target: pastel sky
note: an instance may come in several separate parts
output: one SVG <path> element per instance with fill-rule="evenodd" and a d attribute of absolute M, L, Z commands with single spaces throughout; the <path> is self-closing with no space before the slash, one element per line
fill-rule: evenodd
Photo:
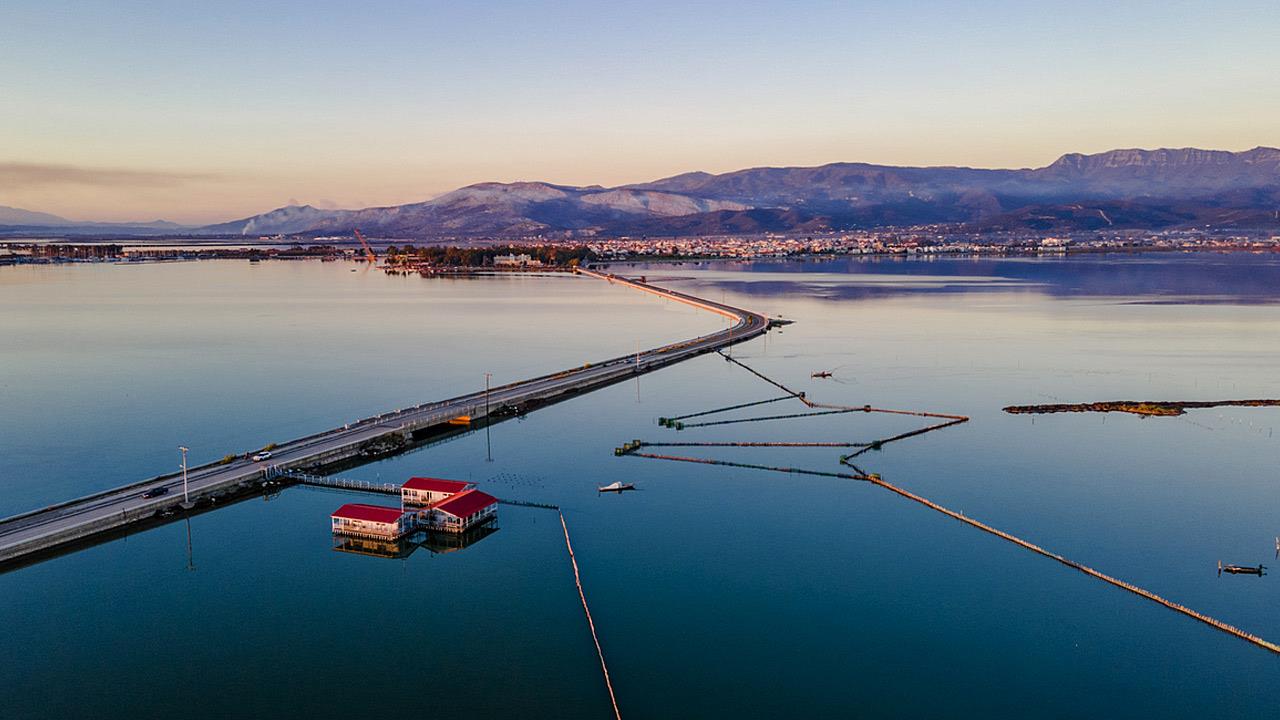
<path fill-rule="evenodd" d="M 6 0 L 0 10 L 0 203 L 77 219 L 217 222 L 295 202 L 348 207 L 416 202 L 471 182 L 537 179 L 569 184 L 622 184 L 696 170 L 718 172 L 760 165 L 813 165 L 836 161 L 1016 167 L 1045 165 L 1066 151 L 1095 152 L 1118 147 L 1205 147 L 1235 150 L 1280 143 L 1280 11 L 1275 2 L 1142 1 L 796 2 L 653 0 L 646 2 L 325 2 L 239 1 L 185 2 Z"/>

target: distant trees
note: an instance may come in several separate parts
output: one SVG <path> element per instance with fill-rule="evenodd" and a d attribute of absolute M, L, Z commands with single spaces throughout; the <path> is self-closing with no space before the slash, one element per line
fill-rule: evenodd
<path fill-rule="evenodd" d="M 416 247 L 410 244 L 401 247 L 389 246 L 384 253 L 389 264 L 423 263 L 449 267 L 475 267 L 492 266 L 495 255 L 526 254 L 548 266 L 573 267 L 597 259 L 596 254 L 586 246 L 537 245 L 473 247 L 441 246 Z"/>

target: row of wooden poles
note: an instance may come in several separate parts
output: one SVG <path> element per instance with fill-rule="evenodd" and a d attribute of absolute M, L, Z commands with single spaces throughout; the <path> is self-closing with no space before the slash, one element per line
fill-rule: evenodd
<path fill-rule="evenodd" d="M 574 549 L 572 545 L 566 521 L 562 510 L 559 505 L 538 502 L 511 500 L 499 500 L 505 504 L 536 508 L 555 510 L 561 524 L 566 547 L 573 571 L 575 583 L 597 654 L 605 684 L 616 720 L 621 720 L 620 711 L 603 651 L 589 606 L 584 591 Z"/>
<path fill-rule="evenodd" d="M 608 668 L 583 588 L 580 576 L 579 569 L 563 513 L 562 511 L 557 510 L 562 527 L 567 550 L 572 564 L 575 582 L 595 646 L 614 714 L 616 720 L 620 720 L 621 716 Z"/>
<path fill-rule="evenodd" d="M 877 474 L 865 475 L 859 470 L 860 478 L 964 523 L 1110 584 L 1200 621 L 1216 629 L 1247 641 L 1274 653 L 1280 654 L 1280 646 L 1251 633 L 1167 599 L 1148 590 L 1106 574 L 987 524 L 959 513 L 885 481 Z M 850 467 L 857 468 L 845 461 Z"/>

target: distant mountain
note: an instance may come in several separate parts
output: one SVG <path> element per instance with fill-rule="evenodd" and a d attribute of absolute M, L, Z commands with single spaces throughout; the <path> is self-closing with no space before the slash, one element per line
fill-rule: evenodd
<path fill-rule="evenodd" d="M 1154 195 L 1165 197 L 1189 197 L 1244 188 L 1275 186 L 1280 178 L 1280 149 L 1260 147 L 1240 153 L 1189 148 L 1150 150 L 1128 149 L 1111 151 L 1094 155 L 1066 154 L 1049 166 L 1032 172 L 1038 182 L 1058 183 L 1067 188 L 1120 197 Z"/>
<path fill-rule="evenodd" d="M 799 210 L 780 208 L 755 208 L 743 210 L 725 210 L 662 218 L 643 218 L 616 225 L 614 230 L 620 234 L 660 236 L 692 236 L 804 231 L 815 232 L 833 229 L 836 224 L 828 217 L 808 214 Z"/>
<path fill-rule="evenodd" d="M 1117 228 L 1161 228 L 1209 224 L 1228 227 L 1272 228 L 1280 225 L 1280 150 L 1261 147 L 1240 153 L 1194 149 L 1116 150 L 1093 155 L 1067 154 L 1046 167 L 1034 169 L 980 169 L 961 167 L 901 167 L 842 162 L 816 167 L 761 167 L 720 174 L 693 172 L 650 182 L 613 188 L 565 186 L 539 182 L 474 184 L 422 203 L 348 211 L 328 211 L 307 207 L 289 207 L 230 223 L 202 228 L 207 232 L 251 234 L 299 233 L 349 233 L 353 227 L 384 237 L 580 235 L 690 235 L 862 228 L 944 223 L 976 230 L 1061 230 Z"/>
<path fill-rule="evenodd" d="M 947 223 L 968 230 L 1018 230 L 1061 231 L 1118 228 L 1212 227 L 1280 230 L 1280 149 L 1260 147 L 1244 152 L 1186 149 L 1124 149 L 1095 154 L 1068 153 L 1046 167 L 1031 169 L 982 169 L 962 167 L 902 167 L 856 163 L 836 163 L 815 167 L 761 167 L 720 174 L 693 172 L 645 183 L 610 188 L 557 185 L 543 182 L 479 183 L 415 204 L 348 210 L 327 210 L 305 205 L 283 207 L 266 213 L 182 232 L 223 235 L 348 234 L 356 227 L 372 236 L 402 239 L 460 237 L 677 235 L 834 230 Z M 85 231 L 86 226 L 47 216 L 46 225 Z M 130 225 L 145 235 L 179 228 Z M 123 233 L 123 226 L 93 224 L 103 232 Z"/>
<path fill-rule="evenodd" d="M 0 206 L 0 235 L 17 235 L 31 233 L 62 235 L 109 235 L 130 236 L 172 233 L 183 230 L 183 226 L 168 221 L 158 220 L 148 222 L 118 223 L 71 221 L 55 215 L 4 206 Z"/>
<path fill-rule="evenodd" d="M 70 221 L 55 215 L 6 206 L 0 206 L 0 225 L 23 225 L 27 226 L 58 225 L 70 224 Z"/>
<path fill-rule="evenodd" d="M 691 194 L 706 197 L 785 205 L 796 204 L 842 209 L 913 200 L 957 205 L 967 213 L 992 213 L 1013 208 L 1007 203 L 1050 201 L 1066 202 L 1085 199 L 1127 200 L 1139 197 L 1192 198 L 1248 188 L 1273 188 L 1280 184 L 1280 149 L 1257 148 L 1239 153 L 1190 149 L 1168 150 L 1116 150 L 1094 155 L 1066 154 L 1044 169 L 994 170 L 953 167 L 898 167 L 850 163 L 798 168 L 758 168 L 717 175 L 691 173 L 632 187 Z"/>
<path fill-rule="evenodd" d="M 727 210 L 746 210 L 749 205 L 662 192 L 616 188 L 562 186 L 537 182 L 483 183 L 465 187 L 428 201 L 404 205 L 353 210 L 322 210 L 307 206 L 290 206 L 241 220 L 201 228 L 201 232 L 250 235 L 311 232 L 316 234 L 347 233 L 357 227 L 367 234 L 387 237 L 408 238 L 442 236 L 515 236 L 570 232 L 587 232 L 624 223 L 632 217 L 655 218 L 677 217 Z"/>
<path fill-rule="evenodd" d="M 309 205 L 299 206 L 291 205 L 250 217 L 200 228 L 200 232 L 212 234 L 253 235 L 265 235 L 300 233 L 305 232 L 327 221 L 336 220 L 350 215 L 353 211 L 337 210 L 322 210 Z"/>

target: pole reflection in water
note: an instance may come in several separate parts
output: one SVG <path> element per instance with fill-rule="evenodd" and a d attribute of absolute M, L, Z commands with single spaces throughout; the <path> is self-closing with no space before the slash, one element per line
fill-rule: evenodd
<path fill-rule="evenodd" d="M 189 517 L 185 519 L 186 529 L 187 569 L 189 571 L 195 571 L 196 568 L 193 561 L 192 538 L 190 519 Z"/>

